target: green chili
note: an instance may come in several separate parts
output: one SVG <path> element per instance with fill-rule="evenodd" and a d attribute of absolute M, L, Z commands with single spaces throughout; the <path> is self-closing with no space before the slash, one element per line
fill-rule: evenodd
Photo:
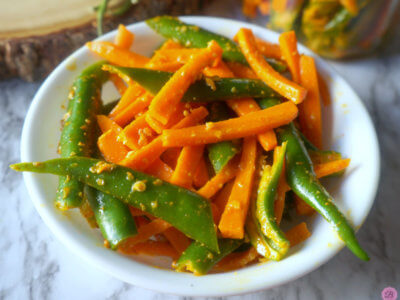
<path fill-rule="evenodd" d="M 207 274 L 210 269 L 223 258 L 232 252 L 240 246 L 243 242 L 243 240 L 233 239 L 218 239 L 218 245 L 221 252 L 217 253 L 211 251 L 203 245 L 197 242 L 193 242 L 182 254 L 174 266 L 177 271 L 183 271 L 187 270 L 192 272 L 196 275 L 203 275 Z"/>
<path fill-rule="evenodd" d="M 9 166 L 16 171 L 28 171 L 42 173 L 49 173 L 57 175 L 69 175 L 105 193 L 113 196 L 131 205 L 166 221 L 191 238 L 203 244 L 211 250 L 219 253 L 217 239 L 210 204 L 208 200 L 189 190 L 171 184 L 149 175 L 125 167 L 86 157 L 73 157 L 69 158 L 60 158 L 38 163 L 22 163 Z"/>
<path fill-rule="evenodd" d="M 108 74 L 101 69 L 104 62 L 98 62 L 85 69 L 75 81 L 70 92 L 70 98 L 66 114 L 60 140 L 60 147 L 61 157 L 80 156 L 90 156 L 95 142 L 96 121 L 95 116 L 99 112 L 101 104 L 100 97 L 102 84 L 105 82 Z M 66 176 L 60 176 L 59 185 L 55 202 L 56 206 L 63 210 L 81 206 L 83 197 L 83 184 L 78 181 Z"/>
<path fill-rule="evenodd" d="M 213 40 L 217 42 L 223 50 L 222 57 L 228 61 L 238 62 L 245 65 L 249 65 L 246 60 L 240 49 L 235 42 L 228 38 L 201 28 L 195 25 L 187 24 L 179 20 L 178 18 L 170 16 L 159 16 L 154 18 L 146 20 L 147 25 L 158 33 L 167 38 L 170 38 L 189 48 L 206 48 L 209 41 Z M 279 72 L 284 72 L 286 68 L 285 64 L 273 59 L 266 59 L 272 67 Z"/>
<path fill-rule="evenodd" d="M 277 94 L 261 80 L 256 79 L 207 77 L 207 80 L 203 79 L 197 80 L 187 90 L 182 99 L 183 102 L 206 102 L 223 101 L 231 99 L 269 97 Z M 171 77 L 174 73 L 168 72 L 138 68 L 130 68 L 107 65 L 106 67 L 110 72 L 129 77 L 130 78 L 135 81 L 152 94 L 155 95 L 165 84 Z"/>

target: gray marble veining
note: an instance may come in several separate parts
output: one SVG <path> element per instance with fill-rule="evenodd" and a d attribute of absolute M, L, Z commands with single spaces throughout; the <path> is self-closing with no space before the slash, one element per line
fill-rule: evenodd
<path fill-rule="evenodd" d="M 394 286 L 400 293 L 400 178 L 400 39 L 400 23 L 391 29 L 391 33 L 377 55 L 356 60 L 330 63 L 353 87 L 364 102 L 372 117 L 378 133 L 380 143 L 382 160 L 381 181 L 376 201 L 368 218 L 358 235 L 362 243 L 371 256 L 371 260 L 368 264 L 358 260 L 346 249 L 342 251 L 329 262 L 317 270 L 293 282 L 267 291 L 228 298 L 236 299 L 380 299 L 381 290 L 387 286 Z M 32 205 L 20 174 L 10 171 L 7 165 L 19 161 L 19 142 L 23 121 L 33 95 L 39 87 L 39 83 L 31 84 L 16 80 L 0 82 L 0 183 L 0 299 L 156 299 L 165 300 L 186 298 L 156 293 L 126 284 L 117 280 L 89 265 L 73 254 L 58 241 L 44 224 Z M 238 0 L 223 0 L 216 3 L 207 10 L 207 14 L 228 17 L 240 17 L 239 8 L 233 8 L 239 4 Z M 257 19 L 258 24 L 264 23 L 263 19 Z"/>

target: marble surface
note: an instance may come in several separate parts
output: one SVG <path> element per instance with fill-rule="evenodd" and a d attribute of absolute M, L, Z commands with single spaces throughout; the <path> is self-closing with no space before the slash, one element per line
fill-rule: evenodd
<path fill-rule="evenodd" d="M 392 286 L 400 290 L 400 200 L 400 181 L 398 176 L 400 171 L 400 58 L 400 24 L 394 24 L 386 41 L 376 55 L 356 60 L 330 63 L 353 87 L 364 102 L 372 117 L 378 132 L 382 158 L 381 181 L 376 201 L 366 222 L 357 235 L 371 257 L 371 261 L 367 263 L 359 261 L 346 249 L 342 251 L 326 264 L 315 271 L 291 283 L 263 292 L 228 298 L 234 299 L 379 299 L 383 287 Z M 8 165 L 19 161 L 19 142 L 23 121 L 31 100 L 41 83 L 26 83 L 19 80 L 10 80 L 0 82 L 0 174 L 0 299 L 156 299 L 165 300 L 187 298 L 156 293 L 127 284 L 113 278 L 83 261 L 68 250 L 56 239 L 42 221 L 32 205 L 20 174 L 10 171 Z M 207 14 L 220 16 L 241 18 L 237 0 L 222 0 L 207 9 Z M 257 19 L 256 22 L 263 25 L 264 19 Z M 367 152 L 369 145 L 364 145 Z"/>

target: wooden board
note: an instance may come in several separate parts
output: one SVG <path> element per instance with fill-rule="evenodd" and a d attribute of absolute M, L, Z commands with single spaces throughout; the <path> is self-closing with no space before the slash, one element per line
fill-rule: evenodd
<path fill-rule="evenodd" d="M 68 0 L 64 1 L 56 0 L 19 0 L 12 4 L 8 1 L 0 1 L 0 79 L 19 77 L 29 81 L 41 80 L 61 61 L 73 51 L 83 45 L 86 41 L 96 38 L 96 25 L 93 7 L 99 4 L 101 0 Z M 163 14 L 178 15 L 197 13 L 207 0 L 139 0 L 127 13 L 120 17 L 107 17 L 104 23 L 104 32 L 115 29 L 119 23 L 128 24 Z M 119 4 L 119 0 L 114 0 L 109 2 L 111 7 Z"/>

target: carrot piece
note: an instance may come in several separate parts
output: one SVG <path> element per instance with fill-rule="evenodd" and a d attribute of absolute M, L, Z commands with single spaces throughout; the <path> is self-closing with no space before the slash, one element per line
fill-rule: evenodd
<path fill-rule="evenodd" d="M 247 99 L 228 100 L 227 103 L 230 107 L 239 116 L 243 116 L 251 112 L 255 112 L 260 110 L 258 105 L 253 99 L 249 98 Z M 277 144 L 277 139 L 275 134 L 273 130 L 269 130 L 264 133 L 258 134 L 258 139 L 263 148 L 267 151 L 272 150 Z M 233 73 L 222 61 L 217 68 L 211 68 L 204 70 L 204 75 L 212 77 L 212 76 L 227 77 L 234 77 Z"/>
<path fill-rule="evenodd" d="M 163 232 L 172 226 L 168 223 L 160 219 L 155 219 L 149 223 L 138 228 L 138 234 L 134 236 L 127 239 L 121 246 L 122 249 L 128 249 L 135 244 L 143 242 L 147 240 L 151 237 L 155 235 Z"/>
<path fill-rule="evenodd" d="M 174 171 L 171 179 L 171 183 L 190 189 L 192 185 L 193 178 L 197 167 L 203 154 L 204 149 L 204 145 L 200 145 L 198 146 L 189 146 L 183 147 L 182 151 L 181 151 L 177 161 L 176 167 Z"/>
<path fill-rule="evenodd" d="M 314 165 L 314 171 L 316 174 L 318 178 L 324 177 L 341 171 L 345 169 L 349 166 L 350 162 L 350 159 L 340 159 L 338 160 L 332 161 L 320 164 Z"/>
<path fill-rule="evenodd" d="M 350 13 L 354 15 L 354 16 L 358 14 L 359 8 L 356 0 L 340 0 L 340 2 Z"/>
<path fill-rule="evenodd" d="M 272 58 L 280 60 L 282 59 L 282 54 L 280 46 L 277 44 L 271 43 L 258 38 L 256 38 L 257 49 L 262 53 L 265 57 Z"/>
<path fill-rule="evenodd" d="M 324 106 L 329 106 L 331 103 L 331 98 L 328 86 L 326 81 L 319 72 L 317 73 L 318 77 L 318 84 L 320 89 L 320 93 Z"/>
<path fill-rule="evenodd" d="M 216 226 L 219 222 L 223 211 L 221 211 L 217 205 L 215 203 L 211 202 L 210 204 L 212 212 L 213 220 L 215 225 L 216 223 Z"/>
<path fill-rule="evenodd" d="M 221 212 L 223 212 L 230 196 L 234 184 L 234 180 L 232 180 L 227 183 L 226 183 L 222 189 L 217 195 L 213 203 L 215 203 Z"/>
<path fill-rule="evenodd" d="M 253 186 L 253 179 L 255 171 L 255 167 L 257 154 L 257 147 L 255 137 L 249 137 L 244 139 L 242 153 L 238 171 L 232 191 L 220 220 L 218 227 L 223 237 L 240 239 L 244 237 L 244 225 L 248 209 Z"/>
<path fill-rule="evenodd" d="M 205 185 L 210 179 L 208 170 L 204 156 L 203 155 L 200 159 L 200 160 L 194 175 L 193 182 L 194 187 L 199 188 Z"/>
<path fill-rule="evenodd" d="M 119 136 L 123 144 L 127 146 L 131 149 L 138 149 L 144 146 L 150 142 L 154 137 L 155 133 L 148 124 L 145 118 L 144 114 L 133 121 L 123 129 Z"/>
<path fill-rule="evenodd" d="M 270 13 L 271 5 L 269 1 L 263 1 L 259 4 L 258 8 L 261 14 L 264 15 L 269 15 Z"/>
<path fill-rule="evenodd" d="M 119 47 L 110 42 L 100 41 L 94 41 L 90 42 L 87 42 L 86 45 L 91 51 L 99 55 L 103 58 L 110 62 L 110 63 L 125 67 L 144 67 L 149 60 L 149 58 L 141 55 Z"/>
<path fill-rule="evenodd" d="M 262 110 L 250 113 L 240 117 L 213 123 L 208 123 L 201 125 L 180 129 L 176 129 L 164 130 L 162 137 L 164 147 L 174 147 L 214 143 L 226 140 L 228 140 L 256 135 L 286 124 L 293 120 L 297 115 L 298 109 L 292 102 L 287 102 Z"/>
<path fill-rule="evenodd" d="M 297 83 L 300 83 L 300 56 L 297 49 L 297 41 L 295 31 L 283 32 L 279 37 L 279 43 L 282 55 L 288 66 L 292 76 L 292 80 Z"/>
<path fill-rule="evenodd" d="M 111 129 L 106 132 L 102 134 L 99 138 L 97 142 L 99 149 L 106 161 L 114 163 L 118 163 L 124 159 L 128 155 L 129 150 L 124 144 L 118 141 L 118 137 L 119 133 L 117 130 Z"/>
<path fill-rule="evenodd" d="M 222 50 L 218 44 L 214 41 L 209 43 L 208 47 L 204 49 L 198 54 L 194 56 L 181 68 L 173 75 L 157 94 L 154 98 L 149 108 L 149 115 L 156 120 L 165 125 L 168 123 L 171 117 L 176 110 L 176 106 L 180 101 L 190 84 L 197 79 L 200 72 L 207 66 L 211 65 L 216 61 L 221 58 Z"/>
<path fill-rule="evenodd" d="M 255 18 L 258 5 L 261 3 L 261 0 L 244 0 L 242 6 L 242 11 L 244 15 L 251 18 Z"/>
<path fill-rule="evenodd" d="M 182 65 L 190 60 L 194 55 L 198 55 L 204 49 L 198 48 L 183 48 L 179 49 L 163 49 L 159 51 L 156 51 L 155 55 L 153 56 L 152 61 L 146 66 L 149 68 L 153 68 L 151 67 L 158 64 L 171 63 L 178 63 Z"/>
<path fill-rule="evenodd" d="M 135 117 L 146 109 L 150 104 L 153 98 L 153 97 L 150 93 L 146 92 L 144 92 L 139 96 L 135 98 L 132 98 L 131 102 L 121 111 L 114 116 L 114 120 L 118 123 L 122 125 L 124 125 L 135 118 Z"/>
<path fill-rule="evenodd" d="M 157 158 L 167 149 L 163 145 L 161 137 L 159 136 L 153 140 L 148 144 L 139 150 L 130 152 L 124 160 L 120 162 L 122 165 L 143 171 Z M 208 111 L 203 107 L 198 107 L 200 108 L 195 109 L 187 116 L 172 128 L 182 128 L 187 126 L 191 126 L 196 124 L 203 119 L 208 115 Z"/>
<path fill-rule="evenodd" d="M 175 228 L 174 227 L 170 227 L 163 233 L 164 235 L 170 243 L 175 249 L 178 253 L 179 255 L 190 245 L 191 241 L 181 232 Z"/>
<path fill-rule="evenodd" d="M 256 75 L 252 69 L 242 64 L 235 62 L 227 62 L 227 64 L 234 74 L 237 77 L 241 78 L 258 79 L 257 75 Z"/>
<path fill-rule="evenodd" d="M 316 212 L 315 211 L 312 207 L 305 202 L 299 197 L 296 195 L 294 195 L 295 205 L 296 212 L 298 215 L 305 216 L 303 215 L 307 216 L 311 215 Z"/>
<path fill-rule="evenodd" d="M 299 119 L 301 128 L 305 135 L 313 144 L 319 148 L 322 148 L 322 132 L 321 109 L 320 97 L 319 90 L 317 72 L 314 60 L 311 56 L 302 55 L 300 59 L 301 79 L 301 83 L 308 91 L 307 97 L 299 107 Z"/>
<path fill-rule="evenodd" d="M 104 115 L 97 115 L 97 122 L 102 133 L 104 133 L 111 129 L 113 129 L 117 131 L 119 133 L 122 129 L 115 121 Z"/>
<path fill-rule="evenodd" d="M 121 99 L 120 100 L 110 113 L 109 115 L 111 118 L 115 118 L 121 112 L 133 102 L 140 96 L 145 93 L 145 91 L 141 86 L 136 83 L 135 83 L 128 85 L 128 86 L 126 90 L 122 95 Z"/>
<path fill-rule="evenodd" d="M 177 161 L 181 151 L 181 148 L 169 148 L 161 155 L 161 159 L 166 163 L 173 169 L 175 169 Z"/>
<path fill-rule="evenodd" d="M 165 129 L 170 128 L 181 120 L 182 120 L 184 116 L 184 112 L 186 104 L 180 102 L 175 105 L 174 111 L 170 117 L 167 123 L 168 124 L 163 124 L 153 117 L 150 113 L 150 112 L 146 113 L 146 120 L 149 126 L 155 131 L 160 134 Z"/>
<path fill-rule="evenodd" d="M 127 87 L 123 80 L 116 74 L 109 74 L 109 78 L 111 82 L 112 82 L 119 93 L 121 95 L 122 95 L 126 92 L 127 88 Z"/>
<path fill-rule="evenodd" d="M 134 217 L 141 216 L 145 216 L 147 213 L 141 210 L 131 206 L 129 206 L 130 211 L 132 216 Z"/>
<path fill-rule="evenodd" d="M 159 159 L 157 158 L 156 160 L 152 162 L 150 166 L 144 172 L 154 176 L 155 176 L 165 181 L 166 181 L 170 182 L 173 173 L 173 169 Z"/>
<path fill-rule="evenodd" d="M 277 92 L 283 96 L 297 104 L 302 102 L 307 94 L 307 90 L 299 85 L 289 80 L 274 70 L 266 61 L 262 55 L 258 50 L 254 36 L 251 29 L 241 28 L 237 34 L 239 45 L 250 66 L 260 79 Z"/>
<path fill-rule="evenodd" d="M 215 265 L 214 269 L 218 271 L 227 271 L 236 270 L 241 268 L 247 265 L 252 262 L 259 256 L 257 250 L 253 247 L 251 247 L 251 248 L 245 251 L 241 252 L 235 252 L 228 255 Z"/>
<path fill-rule="evenodd" d="M 309 231 L 305 222 L 302 222 L 289 230 L 285 233 L 286 237 L 289 241 L 290 242 L 290 246 L 292 247 L 304 241 L 312 235 Z"/>
<path fill-rule="evenodd" d="M 163 44 L 158 51 L 161 51 L 171 49 L 182 49 L 183 47 L 182 45 L 178 43 L 171 39 L 170 39 L 163 43 Z"/>
<path fill-rule="evenodd" d="M 125 49 L 129 49 L 131 46 L 134 40 L 134 36 L 123 24 L 119 24 L 116 36 L 114 42 L 118 47 Z"/>
<path fill-rule="evenodd" d="M 238 169 L 238 164 L 236 159 L 232 159 L 225 167 L 205 184 L 202 188 L 197 191 L 197 193 L 204 197 L 209 199 L 219 191 L 224 185 L 227 182 L 236 176 Z"/>
<path fill-rule="evenodd" d="M 179 253 L 173 248 L 169 242 L 159 241 L 148 240 L 148 241 L 137 243 L 133 245 L 122 245 L 119 247 L 119 251 L 124 254 L 129 255 L 137 254 L 141 254 L 153 256 L 165 256 L 170 257 L 175 260 L 179 258 Z"/>

